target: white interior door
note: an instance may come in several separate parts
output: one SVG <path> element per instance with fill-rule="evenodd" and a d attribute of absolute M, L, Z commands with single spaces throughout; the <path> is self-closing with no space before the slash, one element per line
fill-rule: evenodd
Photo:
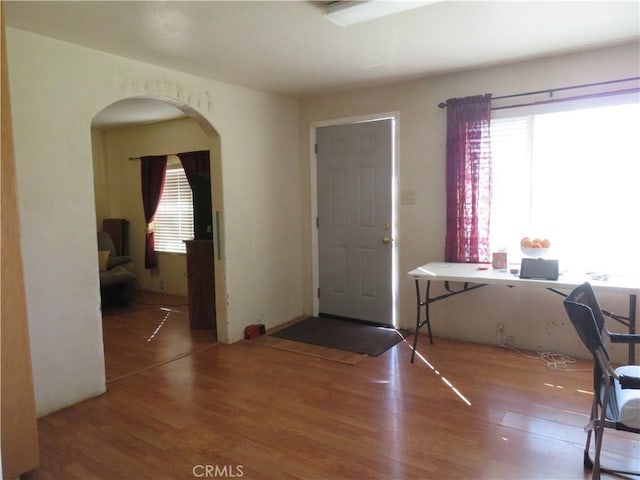
<path fill-rule="evenodd" d="M 387 324 L 393 324 L 392 279 L 392 183 L 393 119 L 317 128 L 316 133 L 317 146 L 318 196 L 319 305 L 320 314 L 334 315 Z"/>

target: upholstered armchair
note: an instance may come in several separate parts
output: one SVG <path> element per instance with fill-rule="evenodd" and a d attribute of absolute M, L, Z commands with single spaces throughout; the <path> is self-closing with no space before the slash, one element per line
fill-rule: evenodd
<path fill-rule="evenodd" d="M 102 302 L 103 306 L 109 304 L 126 304 L 133 300 L 138 289 L 138 283 L 135 275 L 132 261 L 130 256 L 117 256 L 115 247 L 111 237 L 107 232 L 99 231 L 97 235 L 99 266 L 100 289 Z"/>

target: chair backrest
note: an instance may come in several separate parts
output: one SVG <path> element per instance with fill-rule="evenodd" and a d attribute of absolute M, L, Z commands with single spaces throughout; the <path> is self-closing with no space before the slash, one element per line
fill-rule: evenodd
<path fill-rule="evenodd" d="M 97 234 L 98 251 L 109 251 L 112 257 L 116 255 L 116 251 L 114 243 L 109 233 L 102 231 L 98 231 Z"/>
<path fill-rule="evenodd" d="M 569 318 L 582 341 L 591 354 L 595 356 L 595 351 L 599 346 L 606 354 L 606 350 L 602 339 L 601 332 L 597 325 L 592 308 L 587 305 L 564 299 L 564 306 Z"/>
<path fill-rule="evenodd" d="M 573 290 L 570 295 L 566 297 L 563 303 L 569 318 L 579 336 L 584 344 L 593 356 L 594 366 L 594 391 L 599 393 L 602 380 L 602 375 L 603 371 L 595 352 L 599 349 L 605 358 L 604 361 L 609 362 L 609 357 L 605 347 L 602 335 L 604 327 L 604 318 L 600 307 L 595 297 L 595 295 L 589 283 L 584 283 Z"/>
<path fill-rule="evenodd" d="M 574 289 L 566 298 L 565 302 L 577 303 L 588 306 L 591 309 L 598 331 L 602 332 L 604 328 L 604 316 L 591 286 L 587 281 Z"/>

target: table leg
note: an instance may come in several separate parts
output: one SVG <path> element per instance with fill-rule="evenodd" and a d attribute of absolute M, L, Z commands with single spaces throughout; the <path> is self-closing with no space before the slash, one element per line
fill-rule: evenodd
<path fill-rule="evenodd" d="M 419 280 L 415 278 L 416 302 L 416 324 L 414 332 L 414 338 L 412 352 L 410 360 L 410 364 L 414 362 L 415 352 L 416 350 L 420 325 L 421 301 Z"/>
<path fill-rule="evenodd" d="M 426 288 L 425 307 L 425 321 L 427 325 L 428 329 L 430 344 L 433 345 L 433 340 L 431 327 L 430 320 L 430 306 L 431 302 L 430 295 L 430 290 L 431 282 L 428 280 Z"/>
<path fill-rule="evenodd" d="M 629 334 L 636 334 L 636 317 L 637 299 L 637 295 L 631 294 L 629 297 Z M 635 350 L 636 344 L 632 343 L 629 343 L 628 360 L 629 365 L 635 365 Z"/>
<path fill-rule="evenodd" d="M 426 295 L 424 303 L 421 300 L 419 280 L 415 278 L 416 298 L 416 325 L 414 335 L 413 347 L 410 362 L 413 363 L 417 346 L 419 331 L 423 324 L 427 324 L 429 334 L 430 344 L 433 344 L 433 340 L 430 322 L 429 310 L 430 302 L 429 296 L 430 294 L 430 286 L 431 282 L 427 280 L 426 291 Z M 421 309 L 424 305 L 425 309 L 425 321 L 421 323 Z"/>

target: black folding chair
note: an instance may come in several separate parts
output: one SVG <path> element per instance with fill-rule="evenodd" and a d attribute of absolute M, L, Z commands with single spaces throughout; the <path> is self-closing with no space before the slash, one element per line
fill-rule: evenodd
<path fill-rule="evenodd" d="M 592 479 L 599 479 L 602 472 L 640 475 L 640 470 L 634 471 L 616 469 L 600 466 L 600 455 L 605 428 L 611 428 L 640 434 L 640 366 L 624 366 L 613 369 L 603 339 L 607 336 L 612 343 L 640 343 L 640 335 L 610 333 L 605 327 L 602 312 L 590 284 L 584 283 L 573 290 L 564 301 L 564 306 L 571 321 L 581 339 L 593 356 L 594 364 L 594 396 L 584 455 L 584 467 L 592 470 Z M 595 440 L 595 453 L 592 461 L 589 451 L 592 432 Z"/>

